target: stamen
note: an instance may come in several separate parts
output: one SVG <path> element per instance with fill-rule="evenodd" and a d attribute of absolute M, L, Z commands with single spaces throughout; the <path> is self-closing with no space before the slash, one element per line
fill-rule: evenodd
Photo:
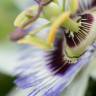
<path fill-rule="evenodd" d="M 35 0 L 38 4 L 39 8 L 38 6 L 38 10 L 37 14 L 30 19 L 22 25 L 23 28 L 27 26 L 31 23 L 37 20 L 40 15 L 42 11 L 44 6 L 48 5 L 49 3 L 53 1 L 54 0 Z"/>
<path fill-rule="evenodd" d="M 31 21 L 29 20 L 33 18 L 34 20 L 34 18 L 37 14 L 38 6 L 33 6 L 29 8 L 21 13 L 19 14 L 21 15 L 18 15 L 14 23 L 15 26 L 21 28 L 22 29 L 26 29 L 24 28 L 26 24 L 26 22 Z M 30 13 L 29 14 L 29 12 L 30 12 Z"/>
<path fill-rule="evenodd" d="M 44 42 L 46 41 L 34 35 L 32 35 L 32 37 L 29 35 L 27 35 L 27 36 L 17 41 L 18 44 L 25 44 L 34 45 L 38 47 L 39 48 L 41 48 L 45 50 L 48 50 L 53 48 L 54 47 L 50 45 L 46 42 Z"/>
<path fill-rule="evenodd" d="M 30 24 L 31 23 L 32 23 L 37 20 L 40 15 L 42 11 L 43 7 L 44 6 L 40 5 L 39 6 L 37 14 L 30 19 L 22 25 L 22 28 L 24 28 Z"/>
<path fill-rule="evenodd" d="M 78 32 L 79 28 L 79 24 L 75 22 L 69 18 L 70 16 L 70 12 L 66 12 L 64 13 L 57 18 L 56 21 L 55 20 L 52 26 L 49 34 L 48 41 L 49 44 L 53 44 L 57 30 L 59 29 L 59 27 L 63 26 L 65 28 L 72 31 L 73 32 Z"/>
<path fill-rule="evenodd" d="M 13 41 L 16 41 L 21 39 L 25 37 L 23 36 L 30 35 L 31 36 L 32 34 L 32 36 L 37 34 L 39 32 L 43 30 L 44 30 L 44 29 L 49 27 L 50 23 L 46 24 L 45 24 L 36 29 L 31 31 L 32 32 L 27 32 L 27 30 L 24 30 L 20 28 L 16 28 L 16 31 L 11 33 L 11 37 L 9 38 Z M 28 33 L 28 34 L 27 35 L 27 33 Z"/>

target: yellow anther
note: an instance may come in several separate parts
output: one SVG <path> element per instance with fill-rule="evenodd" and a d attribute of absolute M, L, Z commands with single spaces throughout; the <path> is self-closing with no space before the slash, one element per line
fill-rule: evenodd
<path fill-rule="evenodd" d="M 30 17 L 34 16 L 34 13 L 35 15 L 38 9 L 38 6 L 35 6 L 35 5 L 31 7 L 24 11 L 19 15 L 17 17 L 14 23 L 15 26 L 18 27 L 22 28 L 25 22 L 26 23 L 29 19 L 30 21 Z M 30 12 L 30 13 L 29 14 L 29 12 Z"/>
<path fill-rule="evenodd" d="M 57 18 L 53 23 L 48 37 L 48 42 L 51 46 L 52 45 L 55 39 L 56 34 L 59 28 L 64 22 L 68 17 L 69 19 L 70 13 L 71 12 L 65 12 Z"/>
<path fill-rule="evenodd" d="M 18 44 L 24 44 L 33 45 L 37 47 L 38 48 L 39 48 L 43 49 L 48 50 L 53 48 L 53 46 L 51 46 L 46 42 L 44 42 L 46 41 L 40 38 L 35 35 L 31 36 L 30 37 L 29 35 L 17 41 Z"/>

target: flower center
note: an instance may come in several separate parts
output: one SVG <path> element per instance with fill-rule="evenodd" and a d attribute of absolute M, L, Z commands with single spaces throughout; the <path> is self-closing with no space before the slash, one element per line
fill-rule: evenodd
<path fill-rule="evenodd" d="M 75 47 L 79 45 L 81 42 L 82 44 L 82 40 L 85 40 L 87 36 L 88 36 L 90 31 L 92 27 L 93 19 L 94 19 L 92 15 L 90 14 L 85 14 L 81 15 L 81 18 L 76 21 L 80 23 L 80 24 L 78 32 L 73 33 L 73 32 L 70 31 L 66 32 L 65 33 L 66 40 L 69 47 Z"/>
<path fill-rule="evenodd" d="M 85 13 L 83 14 L 79 17 L 81 18 L 76 21 L 80 23 L 79 29 L 77 33 L 72 32 L 67 30 L 67 31 L 63 33 L 65 33 L 66 43 L 66 47 L 67 45 L 66 49 L 67 53 L 70 57 L 77 56 L 78 57 L 82 55 L 88 47 L 89 46 L 94 42 L 95 39 L 96 41 L 96 31 L 95 33 L 96 27 L 95 29 L 96 23 L 96 18 L 94 13 Z"/>

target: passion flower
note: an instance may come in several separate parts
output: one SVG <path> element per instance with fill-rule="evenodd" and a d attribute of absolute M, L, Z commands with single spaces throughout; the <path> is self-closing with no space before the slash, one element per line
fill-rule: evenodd
<path fill-rule="evenodd" d="M 22 88 L 32 88 L 32 92 L 27 96 L 60 96 L 60 94 L 70 83 L 79 71 L 87 65 L 89 64 L 89 61 L 94 52 L 96 48 L 95 40 L 96 38 L 96 8 L 96 1 L 94 0 L 43 0 L 34 0 L 38 3 L 35 5 L 29 8 L 23 12 L 16 18 L 15 23 L 14 23 L 18 30 L 13 33 L 12 32 L 11 39 L 13 40 L 20 44 L 25 44 L 25 46 L 30 45 L 28 48 L 24 47 L 25 51 L 26 51 L 23 55 L 21 60 L 23 64 L 17 68 L 17 80 L 15 81 L 18 86 Z M 49 22 L 38 28 L 34 30 L 28 31 L 31 27 L 39 18 L 43 18 L 48 20 Z M 41 38 L 36 34 L 38 33 L 44 29 L 49 27 L 48 39 L 46 40 Z M 33 49 L 31 45 L 35 45 L 37 48 L 33 50 L 31 49 Z M 35 54 L 33 56 L 33 54 L 35 50 Z"/>

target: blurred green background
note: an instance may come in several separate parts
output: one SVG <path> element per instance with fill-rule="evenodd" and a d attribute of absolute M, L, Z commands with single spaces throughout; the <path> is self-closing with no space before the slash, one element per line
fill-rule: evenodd
<path fill-rule="evenodd" d="M 7 40 L 8 40 L 8 35 L 9 37 L 10 32 L 12 32 L 14 28 L 13 26 L 13 22 L 16 16 L 19 12 L 19 10 L 13 2 L 13 0 L 0 0 L 0 40 L 1 42 Z"/>

